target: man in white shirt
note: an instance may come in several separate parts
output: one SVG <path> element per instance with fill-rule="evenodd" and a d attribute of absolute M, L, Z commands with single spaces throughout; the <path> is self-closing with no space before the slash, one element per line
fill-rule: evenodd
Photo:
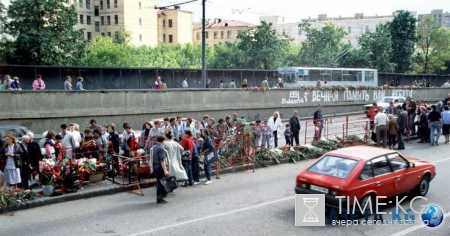
<path fill-rule="evenodd" d="M 63 137 L 63 139 L 61 143 L 62 148 L 64 149 L 66 154 L 65 158 L 72 158 L 72 151 L 75 146 L 75 141 L 72 134 L 67 130 L 67 126 L 66 124 L 62 124 L 61 127 L 61 133 L 60 133 Z"/>
<path fill-rule="evenodd" d="M 383 148 L 386 148 L 387 146 L 387 132 L 388 118 L 386 114 L 377 110 L 374 110 L 375 114 L 375 123 L 377 138 L 377 146 L 380 146 L 380 141 L 383 141 Z"/>
<path fill-rule="evenodd" d="M 442 87 L 450 87 L 450 82 L 448 79 L 443 85 Z M 445 104 L 444 103 L 444 105 L 445 105 Z"/>
<path fill-rule="evenodd" d="M 184 78 L 182 83 L 182 87 L 184 88 L 188 88 L 188 85 L 187 80 L 188 79 Z"/>

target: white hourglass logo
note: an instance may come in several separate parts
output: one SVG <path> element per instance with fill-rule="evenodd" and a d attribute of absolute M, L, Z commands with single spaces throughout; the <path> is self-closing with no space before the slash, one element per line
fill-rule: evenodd
<path fill-rule="evenodd" d="M 310 223 L 315 222 L 319 222 L 319 219 L 317 215 L 313 212 L 313 208 L 317 206 L 319 199 L 320 198 L 303 198 L 304 205 L 309 209 L 307 213 L 305 215 L 303 221 L 304 222 Z"/>

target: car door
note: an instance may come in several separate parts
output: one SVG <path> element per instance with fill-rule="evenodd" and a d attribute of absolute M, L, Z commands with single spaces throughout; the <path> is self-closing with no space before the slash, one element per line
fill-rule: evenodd
<path fill-rule="evenodd" d="M 406 192 L 410 190 L 414 187 L 415 183 L 415 179 L 413 173 L 412 174 L 409 167 L 408 169 L 408 161 L 403 158 L 399 153 L 393 153 L 387 155 L 391 169 L 392 167 L 394 178 L 395 176 L 396 186 L 395 195 Z"/>
<path fill-rule="evenodd" d="M 395 195 L 396 190 L 395 185 L 396 187 L 396 179 L 389 164 L 387 157 L 383 155 L 384 156 L 377 157 L 371 160 L 373 169 L 374 178 L 372 180 L 375 184 L 375 188 L 378 196 L 383 196 L 390 197 Z"/>

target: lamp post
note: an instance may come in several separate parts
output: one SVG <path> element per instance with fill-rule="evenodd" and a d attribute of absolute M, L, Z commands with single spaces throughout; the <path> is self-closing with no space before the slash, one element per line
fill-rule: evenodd
<path fill-rule="evenodd" d="M 204 89 L 206 86 L 206 10 L 206 0 L 202 0 L 202 74 L 201 72 L 202 79 L 202 83 Z"/>

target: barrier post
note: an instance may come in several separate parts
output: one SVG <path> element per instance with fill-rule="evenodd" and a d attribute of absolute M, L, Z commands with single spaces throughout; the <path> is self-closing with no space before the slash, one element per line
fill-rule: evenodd
<path fill-rule="evenodd" d="M 304 144 L 306 145 L 307 136 L 308 122 L 307 120 L 305 123 L 305 133 Z"/>
<path fill-rule="evenodd" d="M 350 117 L 346 116 L 346 123 L 345 121 L 346 129 L 346 135 L 348 135 L 348 128 L 349 118 Z"/>

